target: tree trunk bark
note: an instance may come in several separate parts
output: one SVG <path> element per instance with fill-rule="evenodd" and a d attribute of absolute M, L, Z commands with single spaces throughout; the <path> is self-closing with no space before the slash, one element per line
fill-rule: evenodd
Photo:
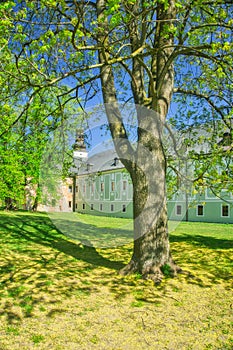
<path fill-rule="evenodd" d="M 181 270 L 174 262 L 171 257 L 168 230 L 168 223 L 166 201 L 166 160 L 163 148 L 162 139 L 163 126 L 158 115 L 156 119 L 155 113 L 151 111 L 147 111 L 147 115 L 141 114 L 142 118 L 139 117 L 139 131 L 138 129 L 139 141 L 137 147 L 135 159 L 135 167 L 131 171 L 131 175 L 133 183 L 134 232 L 134 246 L 133 255 L 131 261 L 120 273 L 127 274 L 134 272 L 139 272 L 145 278 L 153 279 L 157 284 L 161 281 L 164 271 L 173 276 Z"/>

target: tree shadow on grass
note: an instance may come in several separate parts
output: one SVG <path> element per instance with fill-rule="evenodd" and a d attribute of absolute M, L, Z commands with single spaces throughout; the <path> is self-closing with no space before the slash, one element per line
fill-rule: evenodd
<path fill-rule="evenodd" d="M 63 233 L 53 223 L 46 215 L 33 216 L 25 214 L 23 215 L 15 215 L 11 218 L 7 215 L 0 215 L 0 224 L 1 228 L 11 233 L 13 237 L 53 248 L 65 254 L 73 257 L 76 259 L 84 261 L 95 266 L 101 266 L 116 270 L 120 269 L 125 266 L 122 262 L 110 260 L 104 257 L 97 251 L 95 246 L 93 246 L 93 242 L 88 239 L 90 237 L 98 237 L 103 236 L 103 231 L 107 232 L 106 240 L 111 235 L 125 236 L 127 233 L 118 229 L 98 228 L 96 226 L 87 224 L 77 221 L 75 227 L 70 225 L 70 221 L 62 220 L 63 225 L 70 228 L 70 233 L 68 237 L 77 240 L 77 244 L 66 239 Z M 76 230 L 76 235 L 74 231 L 74 230 Z"/>
<path fill-rule="evenodd" d="M 228 289 L 233 287 L 232 283 L 233 279 L 233 241 L 230 239 L 220 239 L 212 236 L 196 235 L 189 234 L 175 235 L 173 234 L 170 239 L 172 244 L 173 255 L 175 255 L 180 266 L 187 265 L 190 272 L 184 271 L 184 275 L 187 283 L 196 284 L 202 287 L 209 287 L 223 282 L 225 286 Z"/>
<path fill-rule="evenodd" d="M 56 303 L 58 297 L 69 297 L 76 293 L 83 296 L 96 292 L 96 288 L 104 283 L 99 278 L 98 274 L 101 269 L 105 267 L 102 279 L 109 282 L 114 274 L 119 270 L 125 266 L 120 256 L 117 262 L 108 254 L 100 255 L 106 251 L 103 248 L 100 253 L 86 237 L 90 237 L 95 232 L 101 234 L 101 230 L 92 225 L 82 223 L 78 223 L 78 228 L 82 233 L 82 239 L 76 243 L 68 239 L 58 230 L 47 216 L 42 214 L 37 214 L 31 215 L 26 213 L 16 214 L 6 214 L 0 213 L 0 229 L 1 237 L 6 254 L 2 255 L 2 264 L 0 268 L 2 291 L 0 291 L 4 297 L 1 307 L 0 315 L 5 315 L 9 324 L 20 322 L 23 317 L 28 317 L 33 316 L 33 310 L 40 305 Z M 115 234 L 119 234 L 119 229 L 107 229 Z M 19 312 L 15 310 L 15 303 L 21 308 Z M 50 309 L 48 316 L 53 314 Z M 69 221 L 65 224 L 69 225 Z"/>
<path fill-rule="evenodd" d="M 129 278 L 117 277 L 117 271 L 121 269 L 130 255 L 130 248 L 120 247 L 113 258 L 114 249 L 97 249 L 93 244 L 97 239 L 102 242 L 109 239 L 112 233 L 117 240 L 120 234 L 126 240 L 130 238 L 130 231 L 109 228 L 105 227 L 101 228 L 81 222 L 71 227 L 69 220 L 62 221 L 62 226 L 71 229 L 70 238 L 77 240 L 77 244 L 63 235 L 45 214 L 14 213 L 13 215 L 0 213 L 0 230 L 3 242 L 7 253 L 4 257 L 5 262 L 1 270 L 4 277 L 2 281 L 5 298 L 1 313 L 7 314 L 8 323 L 20 322 L 23 317 L 33 316 L 33 310 L 39 306 L 53 305 L 57 312 L 64 312 L 56 306 L 57 299 L 74 295 L 81 297 L 100 291 L 102 286 L 107 286 L 117 299 L 124 298 L 139 287 L 138 301 L 159 302 L 161 293 L 157 292 L 152 288 L 145 297 L 146 288 L 143 281 L 138 282 L 136 277 Z M 171 243 L 178 243 L 175 247 L 181 265 L 185 262 L 197 276 L 186 275 L 186 283 L 193 283 L 203 287 L 208 287 L 214 284 L 225 282 L 229 276 L 229 272 L 224 273 L 224 260 L 222 264 L 218 262 L 222 248 L 227 259 L 227 252 L 233 246 L 231 241 L 197 235 L 171 235 Z M 207 261 L 202 251 L 205 252 L 205 247 L 215 253 L 214 260 Z M 198 278 L 199 271 L 206 271 L 209 277 L 204 280 Z M 13 300 L 21 307 L 21 317 L 12 306 Z M 184 251 L 184 243 L 189 246 L 190 250 Z M 53 310 L 48 310 L 48 317 L 53 315 Z M 197 247 L 200 251 L 198 258 L 196 252 Z"/>
<path fill-rule="evenodd" d="M 90 222 L 86 223 L 80 220 L 79 215 L 72 213 L 53 213 L 53 215 L 49 215 L 53 223 L 59 232 L 72 239 L 77 240 L 83 244 L 83 245 L 98 248 L 109 248 L 118 247 L 132 242 L 133 236 L 133 231 L 129 229 L 124 229 L 125 224 L 118 228 L 117 221 L 111 222 L 111 227 L 104 227 L 104 225 L 99 226 L 100 223 L 98 219 L 96 224 L 90 224 Z M 112 227 L 114 222 L 115 226 L 116 227 Z"/>
<path fill-rule="evenodd" d="M 184 234 L 180 235 L 176 235 L 172 234 L 170 237 L 170 242 L 184 242 L 189 243 L 198 247 L 204 247 L 212 249 L 233 249 L 233 240 L 229 239 L 230 240 L 215 238 L 215 237 L 199 235 Z"/>

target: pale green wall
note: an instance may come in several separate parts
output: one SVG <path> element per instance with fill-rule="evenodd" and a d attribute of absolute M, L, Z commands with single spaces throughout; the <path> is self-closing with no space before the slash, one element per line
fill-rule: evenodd
<path fill-rule="evenodd" d="M 122 170 L 114 171 L 103 173 L 99 175 L 86 176 L 82 176 L 77 180 L 77 184 L 79 189 L 78 194 L 76 194 L 77 211 L 83 213 L 87 213 L 95 215 L 105 215 L 130 218 L 133 214 L 132 201 L 133 189 L 131 179 L 128 173 L 123 169 Z M 126 189 L 123 188 L 123 181 L 126 181 Z M 101 191 L 101 183 L 105 184 L 104 185 L 103 191 Z M 112 191 L 112 181 L 114 184 L 114 188 Z M 85 183 L 85 192 L 83 192 L 84 185 Z M 83 209 L 83 204 L 85 204 L 85 209 Z M 125 206 L 125 211 L 123 211 L 123 206 Z M 101 211 L 100 205 L 102 205 L 102 209 Z M 91 207 L 93 204 L 93 210 Z M 113 208 L 111 207 L 113 204 Z"/>
<path fill-rule="evenodd" d="M 206 200 L 203 202 L 199 202 L 189 203 L 188 214 L 188 221 L 208 222 L 225 223 L 233 223 L 233 205 L 232 200 L 229 204 L 221 200 L 213 199 L 212 201 Z M 180 201 L 174 202 L 170 201 L 167 205 L 168 209 L 168 215 L 170 220 L 185 221 L 186 219 L 186 205 L 185 201 Z M 229 215 L 228 217 L 222 217 L 222 205 L 228 205 Z M 201 216 L 197 214 L 197 208 L 198 204 L 203 205 L 203 215 Z M 177 205 L 181 205 L 182 209 L 181 215 L 177 215 L 176 210 Z"/>
<path fill-rule="evenodd" d="M 76 195 L 77 211 L 81 213 L 87 213 L 95 215 L 99 215 L 121 217 L 131 218 L 133 215 L 133 204 L 132 206 L 133 189 L 131 179 L 128 173 L 123 169 L 118 169 L 118 170 L 107 172 L 97 175 L 81 176 L 77 179 L 77 183 L 79 190 Z M 227 192 L 223 192 L 222 195 L 229 203 L 229 217 L 222 217 L 222 205 L 228 204 L 216 197 L 208 190 L 201 195 L 197 194 L 192 197 L 188 196 L 188 221 L 216 222 L 223 223 L 233 223 L 233 196 Z M 187 199 L 185 193 L 174 195 L 173 200 L 169 200 L 167 204 L 169 220 L 186 221 L 186 203 Z M 197 205 L 200 204 L 204 206 L 204 215 L 202 216 L 197 215 Z M 181 215 L 176 214 L 176 209 L 177 205 L 181 205 Z M 126 189 L 123 189 L 123 181 L 126 181 Z M 114 189 L 112 192 L 111 182 L 114 182 Z M 101 183 L 104 183 L 104 188 L 101 192 Z M 85 194 L 83 191 L 83 186 L 85 183 Z M 123 205 L 125 205 L 126 209 L 123 213 Z M 114 207 L 112 212 L 111 205 L 115 206 Z M 85 209 L 83 209 L 83 204 L 85 204 Z M 100 206 L 102 203 L 102 211 Z M 91 209 L 91 205 L 93 205 L 93 209 Z"/>

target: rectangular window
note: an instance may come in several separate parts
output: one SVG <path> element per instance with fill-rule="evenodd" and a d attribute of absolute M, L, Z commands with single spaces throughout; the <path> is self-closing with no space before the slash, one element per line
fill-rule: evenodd
<path fill-rule="evenodd" d="M 176 215 L 181 215 L 182 211 L 182 206 L 181 205 L 177 205 L 176 208 Z"/>
<path fill-rule="evenodd" d="M 78 204 L 76 202 L 75 206 L 76 210 L 78 208 Z"/>
<path fill-rule="evenodd" d="M 124 192 L 127 188 L 127 181 L 124 180 L 122 186 Z"/>
<path fill-rule="evenodd" d="M 124 203 L 122 207 L 122 212 L 126 212 L 126 205 Z"/>
<path fill-rule="evenodd" d="M 91 183 L 90 188 L 91 186 L 91 193 L 94 193 L 94 183 Z"/>
<path fill-rule="evenodd" d="M 76 186 L 76 192 L 78 192 L 78 186 Z"/>
<path fill-rule="evenodd" d="M 85 204 L 84 202 L 82 206 L 83 210 L 85 210 Z"/>
<path fill-rule="evenodd" d="M 68 203 L 70 209 L 72 206 L 72 202 L 70 201 Z"/>
<path fill-rule="evenodd" d="M 86 184 L 83 184 L 83 193 L 87 192 L 86 191 Z"/>
<path fill-rule="evenodd" d="M 105 183 L 101 182 L 101 192 L 105 191 L 104 190 L 104 184 Z"/>
<path fill-rule="evenodd" d="M 72 185 L 69 185 L 68 189 L 69 193 L 72 193 Z"/>
<path fill-rule="evenodd" d="M 114 206 L 115 205 L 111 204 L 111 211 L 114 211 Z"/>
<path fill-rule="evenodd" d="M 94 210 L 94 206 L 95 205 L 91 204 L 91 210 Z"/>
<path fill-rule="evenodd" d="M 103 204 L 101 202 L 100 207 L 100 211 L 103 211 Z"/>
<path fill-rule="evenodd" d="M 229 206 L 227 205 L 222 205 L 222 217 L 229 217 Z"/>
<path fill-rule="evenodd" d="M 203 205 L 198 205 L 197 208 L 197 216 L 203 216 L 204 214 L 204 209 Z"/>
<path fill-rule="evenodd" d="M 111 184 L 111 191 L 115 191 L 115 182 L 112 181 Z"/>

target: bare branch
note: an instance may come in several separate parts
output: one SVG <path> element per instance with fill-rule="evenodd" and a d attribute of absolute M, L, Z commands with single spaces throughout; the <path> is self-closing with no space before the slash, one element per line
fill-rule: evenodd
<path fill-rule="evenodd" d="M 175 88 L 174 91 L 174 93 L 178 93 L 183 94 L 195 96 L 202 99 L 206 100 L 211 107 L 220 115 L 223 120 L 224 120 L 225 116 L 221 109 L 217 106 L 216 105 L 211 99 L 209 95 L 206 95 L 200 92 L 192 90 L 187 90 L 180 88 Z"/>
<path fill-rule="evenodd" d="M 21 112 L 18 116 L 11 124 L 10 128 L 11 128 L 15 125 L 17 124 L 17 123 L 29 108 L 33 101 L 36 95 L 39 91 L 39 89 L 37 90 L 35 90 L 31 95 L 28 102 L 25 105 Z M 0 134 L 0 138 L 10 130 L 8 129 L 6 130 L 5 130 Z"/>

